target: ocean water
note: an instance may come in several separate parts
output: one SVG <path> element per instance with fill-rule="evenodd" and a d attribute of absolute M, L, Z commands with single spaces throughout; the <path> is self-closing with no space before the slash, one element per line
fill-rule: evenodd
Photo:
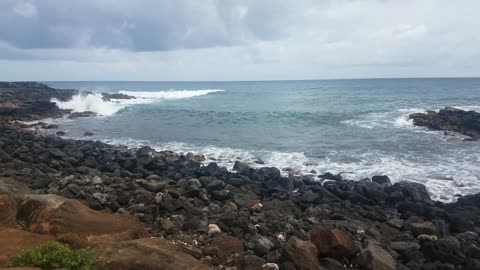
<path fill-rule="evenodd" d="M 434 199 L 445 201 L 454 200 L 456 195 L 480 193 L 480 142 L 465 141 L 462 135 L 446 136 L 440 131 L 432 131 L 419 127 L 414 127 L 408 119 L 408 114 L 429 109 L 436 110 L 448 106 L 480 111 L 480 79 L 463 78 L 459 79 L 385 79 L 241 82 L 45 82 L 50 86 L 57 88 L 70 88 L 95 92 L 124 93 L 138 98 L 134 100 L 103 101 L 98 95 L 78 96 L 68 102 L 57 102 L 58 106 L 77 111 L 96 111 L 100 116 L 89 118 L 48 120 L 59 124 L 68 138 L 85 138 L 82 133 L 89 131 L 96 134 L 89 139 L 133 146 L 148 145 L 160 150 L 201 153 L 230 169 L 236 160 L 242 160 L 256 166 L 273 166 L 292 169 L 299 174 L 308 174 L 315 170 L 315 175 L 326 172 L 341 173 L 346 178 L 357 180 L 379 174 L 386 174 L 394 181 L 408 180 L 424 183 Z M 264 165 L 253 162 L 260 159 L 264 161 Z"/>

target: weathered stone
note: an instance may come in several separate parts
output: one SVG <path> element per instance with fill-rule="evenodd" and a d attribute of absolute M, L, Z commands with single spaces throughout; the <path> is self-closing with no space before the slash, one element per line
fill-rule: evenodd
<path fill-rule="evenodd" d="M 460 264 L 464 263 L 466 258 L 460 249 L 461 248 L 460 244 L 458 240 L 452 237 L 446 237 L 448 238 L 443 238 L 436 241 L 428 241 L 423 243 L 421 250 L 424 254 L 426 258 L 432 261 L 438 260 L 442 262 L 456 264 Z"/>
<path fill-rule="evenodd" d="M 363 267 L 362 269 L 375 270 L 396 270 L 396 264 L 394 258 L 387 252 L 383 249 L 376 243 L 370 240 L 367 247 L 362 250 L 358 256 L 358 261 L 359 265 Z"/>
<path fill-rule="evenodd" d="M 219 236 L 212 239 L 210 244 L 212 248 L 213 247 L 218 249 L 218 256 L 223 258 L 224 257 L 229 256 L 235 253 L 242 254 L 243 252 L 243 241 L 235 237 L 225 235 L 223 236 Z"/>
<path fill-rule="evenodd" d="M 83 247 L 90 243 L 117 240 L 129 240 L 139 238 L 146 235 L 146 230 L 144 225 L 139 222 L 133 217 L 122 215 L 101 213 L 90 209 L 79 201 L 66 199 L 53 195 L 29 195 L 24 197 L 18 206 L 18 211 L 17 218 L 25 222 L 26 228 L 30 232 L 53 235 L 56 239 L 61 240 L 70 244 L 74 247 Z"/>
<path fill-rule="evenodd" d="M 14 257 L 18 253 L 26 248 L 30 248 L 42 245 L 53 239 L 51 236 L 45 235 L 41 235 L 28 232 L 12 228 L 0 227 L 0 265 L 3 265 L 7 259 Z"/>
<path fill-rule="evenodd" d="M 319 227 L 313 227 L 310 231 L 310 238 L 313 244 L 317 247 L 319 257 L 328 257 L 335 258 L 350 257 L 356 253 L 356 248 L 353 243 L 351 239 L 344 231 L 337 229 L 327 229 Z"/>
<path fill-rule="evenodd" d="M 317 257 L 317 248 L 312 243 L 307 241 L 303 241 L 295 237 L 291 237 L 286 243 L 283 249 L 283 254 L 282 256 L 283 260 L 292 262 L 298 270 L 322 270 L 319 264 Z"/>

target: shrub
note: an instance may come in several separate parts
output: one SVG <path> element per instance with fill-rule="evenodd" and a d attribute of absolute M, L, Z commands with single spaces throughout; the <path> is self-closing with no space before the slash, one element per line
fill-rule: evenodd
<path fill-rule="evenodd" d="M 33 248 L 26 249 L 22 251 L 6 263 L 6 267 L 38 267 L 44 270 L 47 270 L 59 268 L 66 268 L 72 270 L 94 270 L 97 259 L 90 248 L 75 250 L 71 250 L 68 246 L 55 241 L 49 241 L 44 245 Z"/>

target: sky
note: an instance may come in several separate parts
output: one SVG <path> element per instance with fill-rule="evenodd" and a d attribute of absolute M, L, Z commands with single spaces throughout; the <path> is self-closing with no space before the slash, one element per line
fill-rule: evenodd
<path fill-rule="evenodd" d="M 158 81 L 319 79 L 425 77 L 480 77 L 480 1 L 476 0 L 204 0 L 88 0 L 76 1 L 54 0 L 0 0 L 0 80 L 14 81 L 23 80 L 49 81 L 56 80 L 143 80 Z"/>

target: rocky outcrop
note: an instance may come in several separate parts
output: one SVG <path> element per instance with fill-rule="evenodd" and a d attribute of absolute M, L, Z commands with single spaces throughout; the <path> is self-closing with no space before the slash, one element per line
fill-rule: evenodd
<path fill-rule="evenodd" d="M 62 197 L 54 195 L 26 195 L 18 204 L 17 209 L 17 219 L 22 221 L 27 231 L 42 234 L 52 235 L 58 240 L 68 243 L 72 246 L 78 248 L 90 245 L 94 243 L 136 239 L 147 236 L 145 226 L 133 217 L 97 212 L 92 210 L 77 200 L 66 199 Z"/>
<path fill-rule="evenodd" d="M 65 112 L 59 109 L 54 103 L 50 101 L 52 98 L 56 98 L 60 100 L 68 100 L 79 91 L 75 90 L 62 90 L 51 88 L 44 84 L 32 82 L 0 82 L 0 118 L 11 120 L 17 119 L 28 120 L 32 120 L 49 117 L 57 117 L 65 113 Z"/>
<path fill-rule="evenodd" d="M 450 107 L 446 107 L 438 112 L 432 111 L 428 111 L 425 113 L 414 113 L 409 116 L 413 121 L 414 125 L 427 127 L 431 129 L 458 132 L 476 139 L 480 139 L 480 113 L 473 111 L 466 111 Z"/>
<path fill-rule="evenodd" d="M 8 259 L 14 257 L 18 253 L 24 249 L 29 248 L 35 247 L 44 244 L 53 239 L 53 237 L 46 235 L 42 235 L 36 234 L 13 228 L 8 228 L 0 226 L 0 266 L 3 266 Z"/>
<path fill-rule="evenodd" d="M 105 101 L 111 101 L 117 99 L 135 99 L 135 97 L 124 94 L 118 93 L 102 93 L 102 99 Z"/>

